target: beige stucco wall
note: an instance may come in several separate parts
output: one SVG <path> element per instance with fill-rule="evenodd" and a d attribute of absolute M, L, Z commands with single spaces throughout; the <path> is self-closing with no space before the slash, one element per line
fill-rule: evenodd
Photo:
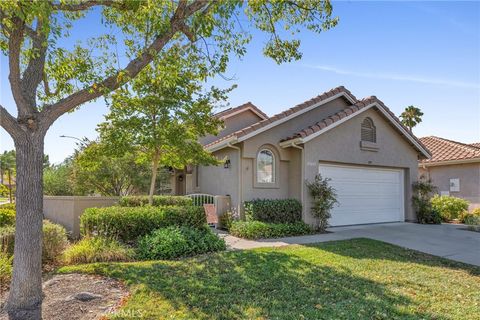
<path fill-rule="evenodd" d="M 378 166 L 400 168 L 404 170 L 405 184 L 405 216 L 406 220 L 415 220 L 415 216 L 411 204 L 411 195 L 412 197 L 411 185 L 417 178 L 417 153 L 396 130 L 392 128 L 389 124 L 382 116 L 372 109 L 370 109 L 359 115 L 332 129 L 313 139 L 305 144 L 305 178 L 310 180 L 318 173 L 320 161 L 371 166 Z M 361 123 L 367 115 L 373 120 L 376 127 L 378 151 L 374 152 L 370 151 L 365 151 L 360 149 L 360 133 Z M 311 200 L 308 192 L 304 192 L 304 220 L 309 223 L 314 221 L 309 212 L 310 208 Z"/>
<path fill-rule="evenodd" d="M 467 200 L 471 203 L 470 208 L 480 207 L 480 163 L 467 163 L 461 164 L 439 166 L 434 166 L 423 168 L 419 168 L 419 175 L 425 175 L 426 178 L 430 178 L 432 182 L 438 189 L 438 193 L 444 191 L 448 191 L 451 196 L 463 198 Z M 460 180 L 460 191 L 458 192 L 450 191 L 450 179 L 454 179 L 457 178 Z"/>
<path fill-rule="evenodd" d="M 229 134 L 237 131 L 258 122 L 262 120 L 258 115 L 254 113 L 250 110 L 246 110 L 242 112 L 229 117 L 224 120 L 224 129 L 216 136 L 209 135 L 199 140 L 203 144 L 207 144 L 225 136 Z"/>
<path fill-rule="evenodd" d="M 233 207 L 238 206 L 238 191 L 239 183 L 238 176 L 239 178 L 238 169 L 238 151 L 231 148 L 225 148 L 214 153 L 214 154 L 219 160 L 230 159 L 230 168 L 225 169 L 223 163 L 217 166 L 199 166 L 199 183 L 200 187 L 197 192 L 205 193 L 215 195 L 230 195 Z"/>
<path fill-rule="evenodd" d="M 118 201 L 118 197 L 95 197 L 73 196 L 44 196 L 43 204 L 44 218 L 64 226 L 72 238 L 78 238 L 80 235 L 80 217 L 86 208 L 97 207 L 105 207 L 115 205 Z"/>

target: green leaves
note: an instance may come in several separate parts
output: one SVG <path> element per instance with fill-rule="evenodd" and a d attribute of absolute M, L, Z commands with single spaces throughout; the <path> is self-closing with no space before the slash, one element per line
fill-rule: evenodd
<path fill-rule="evenodd" d="M 400 116 L 402 124 L 406 125 L 412 132 L 412 128 L 416 126 L 418 124 L 422 122 L 422 116 L 424 115 L 423 112 L 422 113 L 420 109 L 412 105 L 407 107 L 406 107 L 404 112 L 402 112 Z"/>

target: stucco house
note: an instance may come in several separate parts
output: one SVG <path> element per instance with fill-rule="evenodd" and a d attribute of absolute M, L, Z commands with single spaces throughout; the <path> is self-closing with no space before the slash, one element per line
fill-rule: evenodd
<path fill-rule="evenodd" d="M 480 207 L 480 143 L 468 144 L 433 136 L 420 138 L 421 142 L 427 147 L 432 155 L 431 159 L 422 159 L 419 163 L 419 174 L 431 179 L 433 184 L 438 188 L 438 192 L 443 195 L 449 195 L 466 199 L 470 202 L 470 209 Z"/>
<path fill-rule="evenodd" d="M 296 198 L 303 204 L 303 218 L 306 223 L 313 223 L 310 213 L 311 199 L 305 184 L 306 180 L 313 180 L 316 174 L 331 178 L 331 183 L 337 190 L 339 205 L 334 208 L 330 222 L 332 226 L 412 220 L 416 220 L 411 205 L 411 184 L 418 179 L 418 159 L 428 159 L 430 155 L 427 149 L 398 119 L 381 101 L 374 96 L 359 100 L 346 88 L 338 87 L 271 117 L 269 117 L 250 102 L 217 114 L 225 123 L 225 129 L 217 136 L 208 136 L 201 140 L 204 146 L 224 162 L 219 166 L 199 166 L 175 175 L 182 178 L 174 181 L 176 193 L 204 193 L 216 195 L 230 195 L 233 209 L 241 213 L 243 201 L 259 198 Z"/>

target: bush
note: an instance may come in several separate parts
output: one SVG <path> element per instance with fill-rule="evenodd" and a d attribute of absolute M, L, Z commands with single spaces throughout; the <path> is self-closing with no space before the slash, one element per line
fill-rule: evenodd
<path fill-rule="evenodd" d="M 157 229 L 174 225 L 179 226 L 187 226 L 199 228 L 206 224 L 206 216 L 203 208 L 191 206 L 179 207 L 154 207 L 147 206 L 143 207 L 116 207 L 94 208 L 87 208 L 81 218 L 81 231 L 83 236 L 101 236 L 119 240 L 125 243 L 133 242 L 139 237 L 146 235 Z"/>
<path fill-rule="evenodd" d="M 170 227 L 159 229 L 139 240 L 137 255 L 139 259 L 147 260 L 164 259 L 170 259 L 217 251 L 226 250 L 225 240 L 221 239 L 206 226 L 200 229 L 196 229 L 184 226 L 180 227 L 176 226 L 170 226 Z"/>
<path fill-rule="evenodd" d="M 191 198 L 186 196 L 153 196 L 153 206 L 192 206 L 193 202 Z M 135 207 L 148 206 L 148 196 L 128 196 L 124 197 L 121 197 L 118 204 L 122 207 Z"/>
<path fill-rule="evenodd" d="M 444 221 L 449 221 L 455 219 L 460 219 L 463 213 L 468 210 L 469 202 L 463 199 L 458 198 L 451 196 L 443 196 L 435 195 L 431 200 L 431 202 L 433 209 L 439 212 L 441 216 Z"/>
<path fill-rule="evenodd" d="M 62 252 L 64 251 L 68 244 L 67 234 L 65 228 L 62 226 L 51 222 L 46 219 L 43 223 L 42 262 L 47 263 L 56 263 L 59 259 Z"/>
<path fill-rule="evenodd" d="M 333 207 L 337 202 L 336 196 L 337 197 L 335 189 L 328 184 L 331 179 L 327 178 L 324 179 L 319 173 L 315 178 L 313 182 L 305 182 L 309 190 L 310 194 L 313 199 L 313 204 L 311 210 L 311 215 L 317 219 L 317 224 L 316 229 L 321 232 L 325 232 L 325 231 L 328 226 L 328 221 L 331 216 L 330 212 Z"/>
<path fill-rule="evenodd" d="M 425 224 L 440 224 L 442 219 L 438 211 L 433 209 L 430 201 L 433 194 L 437 189 L 432 183 L 430 179 L 426 180 L 424 176 L 422 176 L 419 181 L 415 182 L 412 186 L 413 191 L 412 202 L 414 208 L 417 216 L 418 223 Z"/>
<path fill-rule="evenodd" d="M 15 203 L 3 203 L 5 204 L 1 204 L 0 207 L 2 209 L 9 209 L 16 210 L 16 206 Z"/>
<path fill-rule="evenodd" d="M 220 226 L 226 230 L 230 230 L 232 224 L 235 220 L 235 219 L 234 215 L 230 212 L 225 212 L 224 214 L 220 216 Z"/>
<path fill-rule="evenodd" d="M 11 225 L 15 225 L 15 211 L 14 209 L 4 208 L 0 208 L 0 227 Z"/>
<path fill-rule="evenodd" d="M 44 220 L 43 225 L 42 259 L 43 263 L 53 263 L 57 262 L 62 252 L 68 244 L 66 232 L 63 227 L 46 220 Z M 15 231 L 15 226 L 8 226 L 0 228 L 0 251 L 13 256 L 14 249 Z"/>
<path fill-rule="evenodd" d="M 298 221 L 294 223 L 281 224 L 267 223 L 259 221 L 234 221 L 230 229 L 230 234 L 239 237 L 249 239 L 272 238 L 277 238 L 282 237 L 304 235 L 312 233 L 312 228 L 308 225 L 301 221 Z"/>
<path fill-rule="evenodd" d="M 5 253 L 11 255 L 13 255 L 14 247 L 15 231 L 15 227 L 13 226 L 3 226 L 5 227 L 0 227 L 0 251 L 1 253 Z"/>
<path fill-rule="evenodd" d="M 66 249 L 63 255 L 63 261 L 67 264 L 76 264 L 100 262 L 106 262 L 129 261 L 133 258 L 133 250 L 123 245 L 116 240 L 100 237 L 88 237 L 83 239 Z"/>
<path fill-rule="evenodd" d="M 478 215 L 471 213 L 467 213 L 469 214 L 464 215 L 463 219 L 463 223 L 467 225 L 480 225 L 480 215 Z"/>
<path fill-rule="evenodd" d="M 294 199 L 257 199 L 250 201 L 245 201 L 244 204 L 246 218 L 250 221 L 260 221 L 270 223 L 292 223 L 297 221 L 301 221 L 302 215 L 302 205 L 298 200 Z"/>
<path fill-rule="evenodd" d="M 12 268 L 13 256 L 12 256 L 0 251 L 0 293 L 2 289 L 7 286 L 10 280 L 12 272 Z"/>

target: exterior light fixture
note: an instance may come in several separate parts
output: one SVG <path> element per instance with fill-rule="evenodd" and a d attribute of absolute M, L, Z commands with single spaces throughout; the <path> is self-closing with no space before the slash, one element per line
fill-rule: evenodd
<path fill-rule="evenodd" d="M 228 158 L 224 163 L 224 167 L 225 169 L 229 169 L 231 164 L 230 160 Z"/>

